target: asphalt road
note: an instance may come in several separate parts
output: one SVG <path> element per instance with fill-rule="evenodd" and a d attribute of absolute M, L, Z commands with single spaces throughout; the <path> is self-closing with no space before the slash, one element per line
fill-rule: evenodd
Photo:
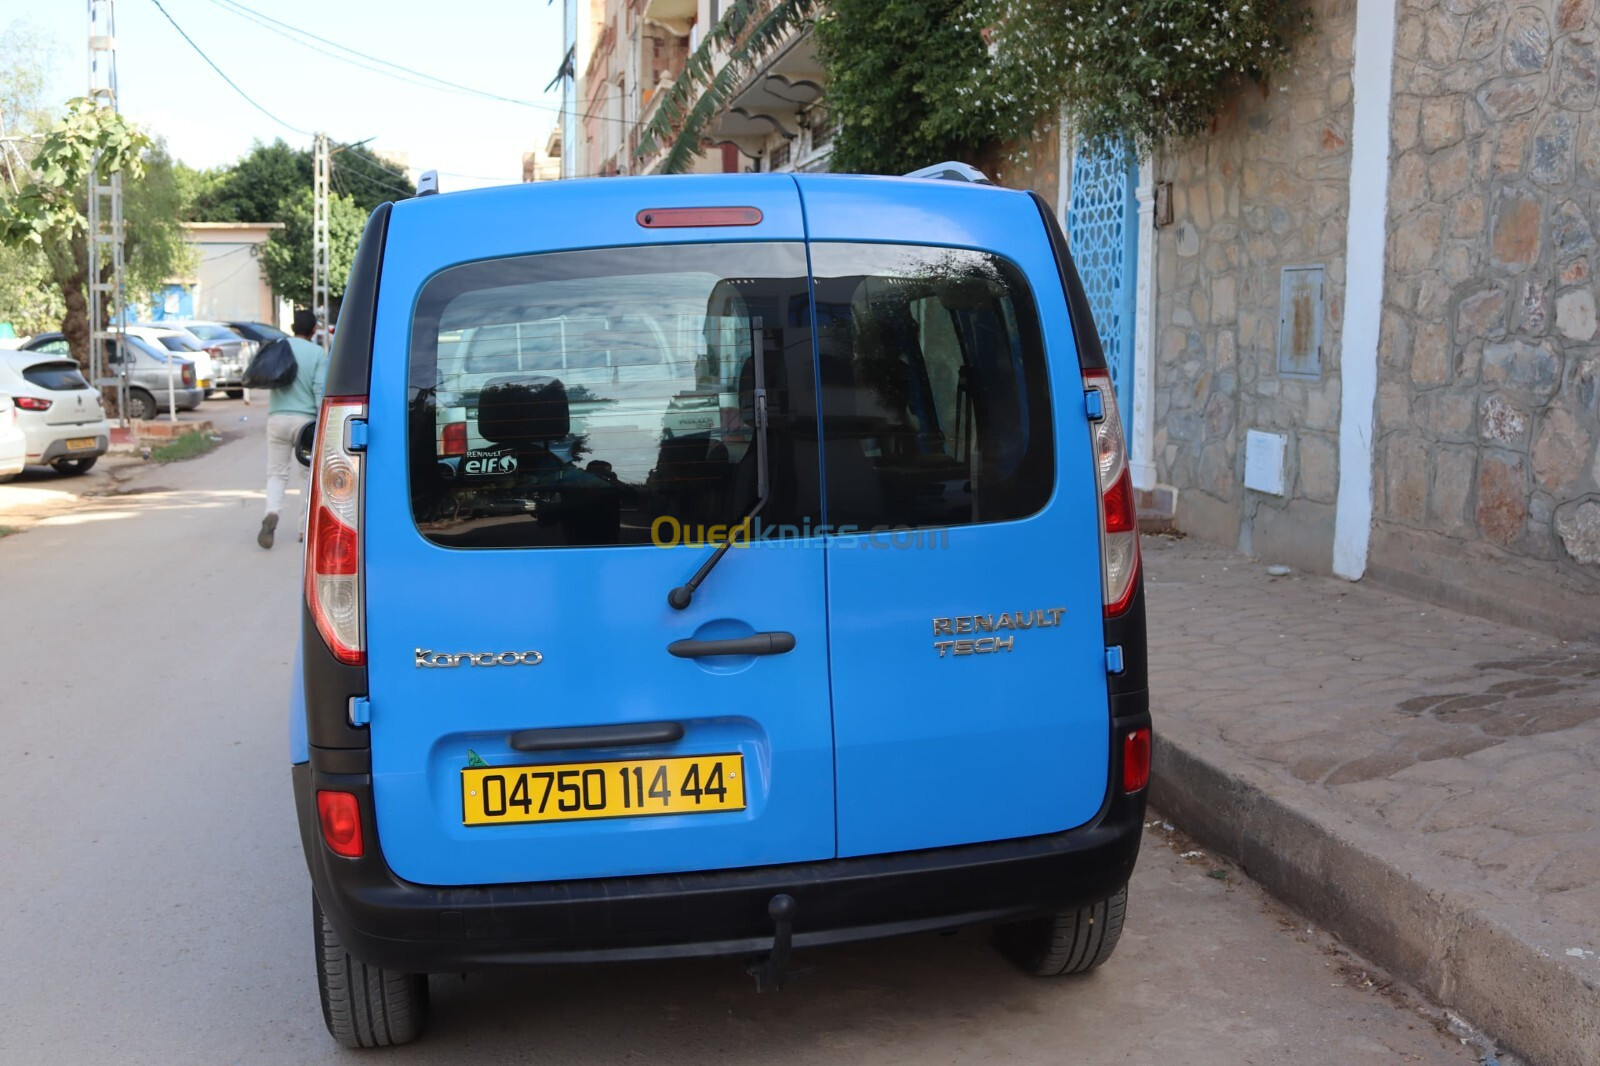
<path fill-rule="evenodd" d="M 256 548 L 263 464 L 261 408 L 214 400 L 205 410 L 233 439 L 204 459 L 145 470 L 122 484 L 125 494 L 91 499 L 0 541 L 0 1030 L 0 1063 L 296 1063 L 357 1060 L 323 1032 L 312 965 L 309 888 L 299 849 L 288 782 L 285 714 L 300 562 L 288 516 L 273 552 Z M 364 1056 L 368 1062 L 956 1063 L 1229 1064 L 1476 1063 L 1477 1056 L 1438 1026 L 1435 1012 L 1266 899 L 1236 871 L 1196 853 L 1156 824 L 1148 833 L 1120 949 L 1108 966 L 1085 978 L 1038 982 L 1012 972 L 980 930 L 800 954 L 805 972 L 781 993 L 759 995 L 737 961 L 719 960 L 432 979 L 433 1027 L 418 1045 Z"/>

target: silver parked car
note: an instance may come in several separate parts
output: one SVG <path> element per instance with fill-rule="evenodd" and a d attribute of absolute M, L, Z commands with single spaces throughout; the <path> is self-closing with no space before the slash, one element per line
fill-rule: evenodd
<path fill-rule="evenodd" d="M 168 368 L 170 359 L 173 403 L 177 410 L 189 410 L 199 406 L 205 395 L 199 385 L 194 362 L 163 350 L 159 345 L 132 335 L 124 335 L 125 348 L 119 348 L 115 339 L 111 343 L 107 375 L 117 375 L 123 369 L 124 353 L 128 361 L 129 391 L 127 416 L 136 419 L 149 419 L 168 409 Z M 23 350 L 70 357 L 69 344 L 60 332 L 47 332 L 34 337 L 23 345 Z M 98 387 L 111 387 L 116 385 L 116 376 L 107 376 L 93 383 Z"/>
<path fill-rule="evenodd" d="M 224 323 L 204 320 L 164 319 L 159 321 L 139 323 L 145 326 L 186 331 L 200 340 L 212 357 L 215 376 L 210 387 L 223 390 L 230 399 L 243 397 L 243 374 L 250 360 L 259 348 L 259 342 L 248 339 Z"/>

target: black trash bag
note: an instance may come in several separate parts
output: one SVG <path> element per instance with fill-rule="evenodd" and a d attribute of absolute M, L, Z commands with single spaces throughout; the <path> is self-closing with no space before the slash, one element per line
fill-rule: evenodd
<path fill-rule="evenodd" d="M 271 390 L 287 388 L 295 382 L 298 371 L 298 364 L 292 347 L 285 337 L 262 345 L 252 358 L 243 375 L 244 387 Z"/>

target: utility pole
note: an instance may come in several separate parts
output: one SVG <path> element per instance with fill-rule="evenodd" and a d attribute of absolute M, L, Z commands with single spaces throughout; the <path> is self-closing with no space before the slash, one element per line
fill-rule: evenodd
<path fill-rule="evenodd" d="M 330 262 L 329 195 L 330 156 L 327 134 L 318 132 L 315 138 L 314 165 L 313 281 L 313 310 L 318 320 L 313 340 L 325 348 L 330 347 L 329 297 Z"/>
<path fill-rule="evenodd" d="M 90 337 L 90 381 L 98 386 L 110 363 L 111 344 L 120 353 L 124 345 L 122 316 L 126 306 L 124 275 L 124 226 L 122 173 L 101 176 L 101 158 L 97 152 L 92 161 L 87 202 L 87 277 Z M 116 112 L 119 107 L 116 72 L 114 0 L 88 0 L 88 94 L 91 100 Z M 127 426 L 128 362 L 117 363 L 117 406 L 122 426 Z M 103 264 L 109 257 L 110 281 L 102 281 Z M 107 315 L 111 320 L 110 330 L 102 324 Z"/>

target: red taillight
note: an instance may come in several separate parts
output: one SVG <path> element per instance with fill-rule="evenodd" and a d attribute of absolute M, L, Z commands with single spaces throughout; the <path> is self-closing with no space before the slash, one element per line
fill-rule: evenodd
<path fill-rule="evenodd" d="M 442 454 L 446 456 L 464 456 L 467 451 L 467 425 L 464 421 L 445 424 L 443 431 Z"/>
<path fill-rule="evenodd" d="M 1147 726 L 1135 730 L 1125 736 L 1122 767 L 1122 787 L 1125 792 L 1134 792 L 1145 788 L 1149 782 L 1151 754 L 1151 730 Z"/>
<path fill-rule="evenodd" d="M 327 576 L 354 575 L 357 571 L 357 549 L 355 531 L 337 520 L 325 507 L 316 512 L 312 543 L 315 551 L 310 560 L 316 573 Z"/>
<path fill-rule="evenodd" d="M 334 853 L 346 857 L 361 857 L 363 853 L 363 841 L 359 805 L 355 796 L 346 792 L 319 790 L 317 794 L 317 804 L 320 824 L 325 842 Z"/>
<path fill-rule="evenodd" d="M 18 396 L 13 399 L 16 407 L 26 410 L 35 411 L 47 411 L 52 405 L 53 401 L 29 396 Z"/>
<path fill-rule="evenodd" d="M 360 556 L 362 451 L 349 447 L 348 440 L 358 423 L 365 423 L 366 397 L 329 397 L 323 401 L 313 458 L 305 564 L 305 598 L 320 635 L 336 660 L 358 666 L 365 662 Z"/>
<path fill-rule="evenodd" d="M 213 358 L 220 359 L 223 354 L 221 347 L 211 346 L 213 347 L 207 347 L 203 350 Z"/>
<path fill-rule="evenodd" d="M 1104 615 L 1111 618 L 1127 610 L 1138 587 L 1139 553 L 1136 511 L 1125 442 L 1117 402 L 1108 370 L 1101 369 L 1085 372 L 1085 388 L 1099 393 L 1102 416 L 1090 425 L 1101 526 L 1101 551 Z"/>
<path fill-rule="evenodd" d="M 1124 470 L 1119 479 L 1104 495 L 1105 529 L 1108 533 L 1130 532 L 1136 530 L 1137 520 L 1133 499 L 1133 490 L 1130 471 Z"/>
<path fill-rule="evenodd" d="M 193 387 L 196 381 L 194 364 L 191 362 L 186 362 L 182 368 L 181 377 L 183 384 L 187 387 Z"/>
<path fill-rule="evenodd" d="M 661 208 L 640 210 L 635 217 L 639 225 L 649 228 L 669 228 L 723 226 L 749 226 L 759 224 L 763 218 L 762 212 L 756 207 L 704 207 L 700 208 Z"/>

